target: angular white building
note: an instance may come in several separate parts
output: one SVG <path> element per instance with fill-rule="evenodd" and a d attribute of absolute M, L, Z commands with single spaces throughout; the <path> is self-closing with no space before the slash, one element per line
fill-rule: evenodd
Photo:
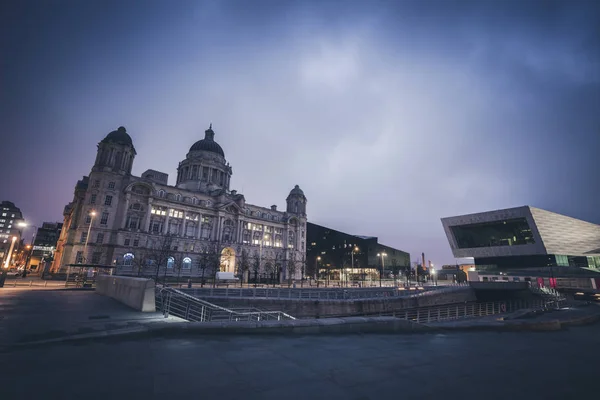
<path fill-rule="evenodd" d="M 90 173 L 77 183 L 73 200 L 64 209 L 64 226 L 58 243 L 52 271 L 64 271 L 69 264 L 115 265 L 118 274 L 149 275 L 192 277 L 199 276 L 209 277 L 218 271 L 234 274 L 243 279 L 261 279 L 278 280 L 300 278 L 301 264 L 305 260 L 306 210 L 307 199 L 297 184 L 286 197 L 286 211 L 279 211 L 276 206 L 263 207 L 246 203 L 244 195 L 230 188 L 232 168 L 225 158 L 224 151 L 214 139 L 212 125 L 205 133 L 205 137 L 192 145 L 177 169 L 177 178 L 174 186 L 168 184 L 168 174 L 149 169 L 139 177 L 131 174 L 136 151 L 131 138 L 123 126 L 110 133 L 98 144 L 97 156 Z"/>
<path fill-rule="evenodd" d="M 519 207 L 445 218 L 441 219 L 444 229 L 455 258 L 474 257 L 477 270 L 499 270 L 529 268 L 562 267 L 572 267 L 600 269 L 600 225 L 591 223 L 530 206 Z"/>

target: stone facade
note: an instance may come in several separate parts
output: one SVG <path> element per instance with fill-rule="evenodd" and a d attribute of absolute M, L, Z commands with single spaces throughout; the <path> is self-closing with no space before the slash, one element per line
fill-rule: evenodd
<path fill-rule="evenodd" d="M 80 263 L 115 266 L 118 274 L 194 277 L 209 277 L 218 271 L 232 273 L 243 279 L 262 276 L 280 280 L 300 278 L 301 264 L 305 262 L 306 244 L 306 197 L 297 184 L 286 198 L 287 211 L 279 211 L 276 206 L 264 207 L 248 204 L 242 194 L 230 189 L 232 168 L 226 160 L 222 149 L 214 140 L 212 125 L 205 133 L 205 138 L 195 143 L 178 166 L 176 186 L 168 186 L 168 174 L 149 169 L 139 177 L 130 174 L 136 152 L 130 137 L 122 127 L 112 132 L 98 144 L 97 157 L 90 174 L 77 183 L 73 201 L 66 206 L 64 212 L 64 226 L 58 244 L 52 271 L 65 271 L 67 265 Z"/>

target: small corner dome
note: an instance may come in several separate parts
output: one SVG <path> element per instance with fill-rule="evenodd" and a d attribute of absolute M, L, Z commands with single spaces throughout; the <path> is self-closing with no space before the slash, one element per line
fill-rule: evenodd
<path fill-rule="evenodd" d="M 124 127 L 120 126 L 118 129 L 111 132 L 101 141 L 104 143 L 112 143 L 126 145 L 133 147 L 132 139 L 131 138 Z"/>
<path fill-rule="evenodd" d="M 299 185 L 295 185 L 295 187 L 290 191 L 290 195 L 293 196 L 295 195 L 304 196 L 304 192 L 300 189 Z"/>
<path fill-rule="evenodd" d="M 190 152 L 201 151 L 205 151 L 214 153 L 218 154 L 222 157 L 225 158 L 224 152 L 220 145 L 214 141 L 214 132 L 212 129 L 212 123 L 209 128 L 205 132 L 205 138 L 194 143 L 190 148 Z"/>

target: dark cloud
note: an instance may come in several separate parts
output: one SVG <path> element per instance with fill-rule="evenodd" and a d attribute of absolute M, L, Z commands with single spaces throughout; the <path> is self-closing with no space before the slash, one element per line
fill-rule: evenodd
<path fill-rule="evenodd" d="M 596 199 L 600 191 L 596 162 L 599 146 L 599 8 L 594 1 L 376 1 L 364 2 L 334 1 L 281 1 L 125 2 L 78 2 L 16 3 L 1 12 L 3 65 L 0 117 L 4 121 L 2 147 L 11 149 L 2 160 L 2 170 L 11 170 L 0 178 L 0 198 L 15 201 L 33 221 L 60 219 L 63 205 L 70 200 L 76 179 L 89 172 L 97 143 L 108 131 L 125 124 L 134 139 L 138 153 L 133 172 L 154 168 L 174 175 L 176 166 L 211 121 L 234 171 L 233 184 L 252 203 L 283 206 L 288 190 L 300 183 L 309 198 L 310 220 L 350 232 L 380 236 L 382 242 L 419 254 L 424 250 L 435 264 L 452 261 L 439 220 L 443 216 L 528 204 L 599 222 Z"/>

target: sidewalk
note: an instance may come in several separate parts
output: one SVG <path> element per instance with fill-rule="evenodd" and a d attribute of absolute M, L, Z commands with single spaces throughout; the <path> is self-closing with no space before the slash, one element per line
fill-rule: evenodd
<path fill-rule="evenodd" d="M 12 289 L 35 290 L 51 290 L 65 288 L 65 281 L 55 280 L 43 280 L 38 276 L 34 276 L 32 275 L 25 278 L 17 277 L 7 277 L 4 284 L 4 288 L 0 288 L 0 291 L 4 289 Z"/>
<path fill-rule="evenodd" d="M 92 290 L 26 290 L 18 288 L 13 289 L 5 287 L 0 289 L 0 346 L 10 347 L 20 343 L 38 341 L 86 333 L 95 333 L 126 329 L 159 322 L 164 323 L 183 321 L 176 317 L 164 318 L 161 313 L 143 313 L 132 309 L 110 298 L 99 295 Z"/>

